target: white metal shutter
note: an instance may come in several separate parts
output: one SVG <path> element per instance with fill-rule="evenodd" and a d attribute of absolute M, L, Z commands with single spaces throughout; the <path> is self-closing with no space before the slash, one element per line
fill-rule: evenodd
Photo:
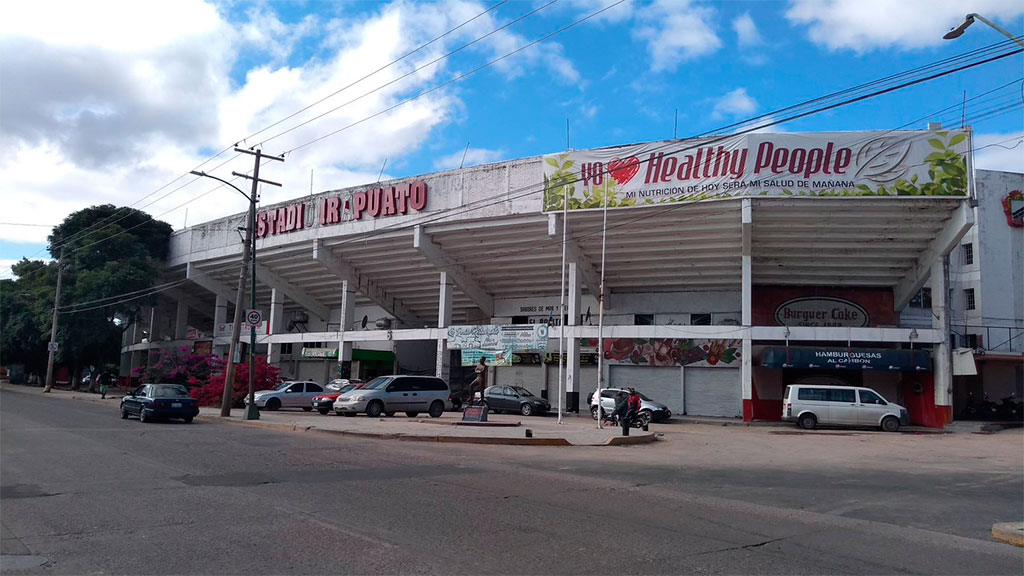
<path fill-rule="evenodd" d="M 505 386 L 520 386 L 528 390 L 535 395 L 539 397 L 544 387 L 544 365 L 529 365 L 517 364 L 510 367 L 495 367 L 495 383 L 488 383 Z"/>
<path fill-rule="evenodd" d="M 681 369 L 677 367 L 656 367 L 612 365 L 609 372 L 609 387 L 618 388 L 627 388 L 632 387 L 654 401 L 664 404 L 675 414 L 682 414 L 683 410 L 682 379 Z"/>
<path fill-rule="evenodd" d="M 742 413 L 742 396 L 740 370 L 731 368 L 695 368 L 684 368 L 686 415 L 698 416 L 740 417 Z"/>

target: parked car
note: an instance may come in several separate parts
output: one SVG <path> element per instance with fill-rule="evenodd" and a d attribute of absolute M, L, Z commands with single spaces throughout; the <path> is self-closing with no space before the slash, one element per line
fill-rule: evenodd
<path fill-rule="evenodd" d="M 343 393 L 358 389 L 365 385 L 362 381 L 354 381 L 357 383 L 352 383 L 346 384 L 337 388 L 332 388 L 330 385 L 337 381 L 332 381 L 323 393 L 316 396 L 312 399 L 312 407 L 318 411 L 321 415 L 326 415 L 332 410 L 332 406 L 335 400 Z"/>
<path fill-rule="evenodd" d="M 547 413 L 551 407 L 548 401 L 534 395 L 528 390 L 522 387 L 504 386 L 490 386 L 484 392 L 485 400 L 490 410 L 494 412 L 506 411 L 519 413 L 525 416 Z"/>
<path fill-rule="evenodd" d="M 349 386 L 350 384 L 361 385 L 366 383 L 360 379 L 344 379 L 340 378 L 332 380 L 324 387 L 326 391 L 336 391 L 340 390 L 344 387 Z"/>
<path fill-rule="evenodd" d="M 181 419 L 190 424 L 199 412 L 198 401 L 192 398 L 185 386 L 178 384 L 143 384 L 121 399 L 120 408 L 121 419 L 126 419 L 131 415 L 138 416 L 141 422 L 147 422 L 156 419 L 168 418 Z"/>
<path fill-rule="evenodd" d="M 378 417 L 382 414 L 390 416 L 400 411 L 404 411 L 408 417 L 414 417 L 425 411 L 433 418 L 439 418 L 448 406 L 450 391 L 446 382 L 440 378 L 428 376 L 391 375 L 375 378 L 363 387 L 340 395 L 334 403 L 333 408 L 336 413 L 351 416 L 360 413 L 365 413 L 371 417 Z"/>
<path fill-rule="evenodd" d="M 289 381 L 281 384 L 273 390 L 262 390 L 254 393 L 254 402 L 257 407 L 272 411 L 287 407 L 301 408 L 305 411 L 312 411 L 311 401 L 314 397 L 324 391 L 323 387 L 313 381 Z M 244 400 L 248 405 L 248 395 Z"/>
<path fill-rule="evenodd" d="M 791 385 L 786 387 L 783 399 L 782 417 L 784 421 L 796 422 L 800 428 L 810 430 L 820 424 L 829 425 L 860 426 L 876 426 L 887 432 L 897 432 L 900 426 L 910 424 L 906 408 L 887 401 L 880 394 L 869 388 L 842 386 L 816 385 Z"/>
<path fill-rule="evenodd" d="M 641 399 L 641 406 L 637 417 L 645 423 L 665 421 L 672 417 L 672 412 L 666 405 L 659 403 L 638 392 Z M 618 393 L 623 392 L 628 394 L 628 390 L 621 388 L 601 388 L 601 405 L 605 415 L 614 411 L 615 399 Z M 591 392 L 587 399 L 593 417 L 596 421 L 598 415 L 597 403 Z"/>

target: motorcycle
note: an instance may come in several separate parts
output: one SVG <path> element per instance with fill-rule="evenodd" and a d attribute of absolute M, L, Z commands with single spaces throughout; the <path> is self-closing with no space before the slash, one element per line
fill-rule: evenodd
<path fill-rule="evenodd" d="M 1003 398 L 997 408 L 998 419 L 1002 421 L 1011 422 L 1021 421 L 1024 417 L 1024 410 L 1020 401 L 1016 401 L 1016 393 L 1012 393 L 1008 396 Z"/>
<path fill-rule="evenodd" d="M 999 417 L 999 411 L 997 405 L 993 402 L 989 401 L 987 393 L 984 396 L 984 401 L 975 401 L 973 393 L 969 393 L 968 401 L 961 415 L 961 419 L 972 420 L 997 420 Z"/>

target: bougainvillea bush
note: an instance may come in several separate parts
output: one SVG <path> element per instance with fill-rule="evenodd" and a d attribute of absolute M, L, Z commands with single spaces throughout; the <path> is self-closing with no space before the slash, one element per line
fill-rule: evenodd
<path fill-rule="evenodd" d="M 224 390 L 225 371 L 222 371 L 211 376 L 208 383 L 190 391 L 192 397 L 198 400 L 201 406 L 220 406 Z M 264 357 L 255 357 L 254 362 L 254 387 L 256 391 L 276 388 L 279 369 L 267 363 Z M 248 387 L 249 367 L 247 362 L 236 364 L 235 376 L 232 391 L 232 407 L 244 407 L 244 397 L 248 394 Z"/>
<path fill-rule="evenodd" d="M 166 349 L 151 354 L 149 364 L 134 369 L 134 375 L 140 378 L 142 382 L 155 383 L 177 383 L 192 387 L 205 385 L 210 381 L 210 377 L 214 374 L 224 372 L 225 362 L 215 354 L 192 354 L 187 347 L 172 349 Z"/>

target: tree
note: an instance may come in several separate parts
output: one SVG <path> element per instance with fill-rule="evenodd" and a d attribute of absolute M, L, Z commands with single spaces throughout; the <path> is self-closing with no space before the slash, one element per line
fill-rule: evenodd
<path fill-rule="evenodd" d="M 200 405 L 207 406 L 219 406 L 223 398 L 226 373 L 222 372 L 211 375 L 209 383 L 202 387 L 194 388 L 190 391 L 191 395 L 199 401 Z M 257 355 L 254 359 L 254 390 L 262 390 L 271 389 L 277 386 L 277 379 L 280 372 L 278 368 L 267 363 L 265 358 Z M 248 392 L 248 377 L 249 367 L 248 363 L 237 363 L 232 390 L 232 407 L 244 407 L 244 402 Z"/>
<path fill-rule="evenodd" d="M 45 372 L 48 354 L 46 344 L 48 340 L 56 280 L 56 264 L 24 259 L 12 266 L 12 271 L 17 278 L 0 280 L 0 353 L 5 364 L 24 364 L 26 374 L 41 374 Z"/>

